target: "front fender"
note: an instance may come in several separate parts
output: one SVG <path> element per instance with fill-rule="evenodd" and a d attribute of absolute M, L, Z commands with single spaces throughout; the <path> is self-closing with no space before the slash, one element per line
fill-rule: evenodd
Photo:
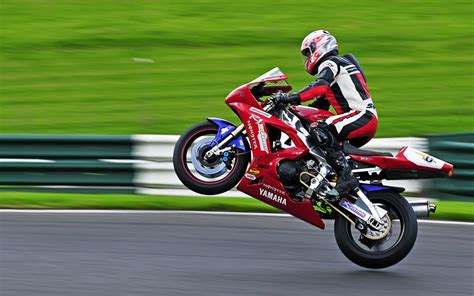
<path fill-rule="evenodd" d="M 206 119 L 215 124 L 218 128 L 217 134 L 211 143 L 211 147 L 215 146 L 223 139 L 229 135 L 232 131 L 236 129 L 236 126 L 230 122 L 226 120 L 218 118 L 210 118 L 212 117 Z M 240 135 L 227 144 L 230 146 L 235 145 L 236 148 L 243 152 L 251 151 L 247 141 L 242 134 Z"/>

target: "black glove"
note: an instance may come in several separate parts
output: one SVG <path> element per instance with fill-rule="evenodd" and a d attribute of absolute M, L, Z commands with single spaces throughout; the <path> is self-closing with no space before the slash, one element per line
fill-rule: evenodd
<path fill-rule="evenodd" d="M 275 105 L 284 105 L 288 104 L 297 105 L 301 103 L 300 96 L 299 94 L 289 94 L 281 92 L 274 95 L 272 100 Z"/>

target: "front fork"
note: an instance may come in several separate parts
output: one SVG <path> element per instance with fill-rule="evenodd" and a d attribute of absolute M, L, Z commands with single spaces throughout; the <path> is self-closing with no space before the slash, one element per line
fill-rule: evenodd
<path fill-rule="evenodd" d="M 205 158 L 210 158 L 214 155 L 220 156 L 224 153 L 223 148 L 229 143 L 240 135 L 246 133 L 244 124 L 242 123 L 231 132 L 225 138 L 221 140 L 211 149 L 205 154 Z M 276 106 L 270 101 L 266 103 L 266 104 L 263 108 L 264 112 L 269 112 Z"/>
<path fill-rule="evenodd" d="M 351 196 L 356 200 L 353 203 L 344 198 L 341 199 L 338 204 L 343 208 L 354 215 L 356 217 L 364 222 L 368 225 L 377 230 L 382 229 L 382 221 L 383 217 L 387 214 L 386 210 L 380 207 L 373 204 L 363 192 L 361 189 L 355 189 L 357 196 Z M 350 219 L 349 221 L 353 224 L 358 224 Z"/>
<path fill-rule="evenodd" d="M 231 132 L 225 138 L 218 142 L 215 146 L 205 153 L 205 158 L 208 159 L 212 158 L 214 156 L 220 156 L 227 151 L 231 149 L 230 148 L 225 146 L 241 134 L 244 130 L 245 129 L 244 124 L 241 124 L 235 129 Z"/>

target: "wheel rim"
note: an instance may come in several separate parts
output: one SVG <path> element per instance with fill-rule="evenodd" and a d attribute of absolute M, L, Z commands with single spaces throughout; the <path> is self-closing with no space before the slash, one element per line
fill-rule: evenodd
<path fill-rule="evenodd" d="M 209 145 L 213 139 L 212 137 L 206 137 L 196 141 L 192 145 L 191 154 L 190 158 L 195 170 L 202 176 L 208 178 L 216 178 L 222 176 L 227 170 L 225 163 L 220 158 L 210 163 L 204 160 L 204 155 L 209 149 Z"/>
<path fill-rule="evenodd" d="M 222 161 L 217 162 L 216 167 L 206 167 L 206 165 L 202 163 L 200 157 L 206 144 L 210 143 L 217 133 L 217 129 L 206 129 L 204 130 L 198 131 L 189 137 L 184 146 L 181 155 L 181 159 L 182 165 L 188 177 L 199 183 L 210 185 L 222 183 L 226 181 L 231 176 L 235 169 L 239 160 L 238 155 L 231 161 L 231 169 L 229 170 Z"/>
<path fill-rule="evenodd" d="M 385 226 L 387 229 L 382 230 L 380 234 L 375 231 L 371 231 L 364 235 L 358 230 L 351 223 L 347 223 L 347 230 L 353 246 L 363 252 L 374 255 L 385 253 L 394 248 L 398 245 L 404 236 L 406 226 L 404 220 L 399 218 L 402 217 L 400 210 L 394 205 L 385 200 L 377 200 L 375 199 L 371 201 L 389 212 L 382 218 L 388 219 Z"/>

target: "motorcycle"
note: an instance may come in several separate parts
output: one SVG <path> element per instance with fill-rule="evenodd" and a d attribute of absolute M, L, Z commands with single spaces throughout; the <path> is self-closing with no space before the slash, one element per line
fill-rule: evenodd
<path fill-rule="evenodd" d="M 324 152 L 312 142 L 307 129 L 312 122 L 325 119 L 334 114 L 327 111 L 304 106 L 279 106 L 274 103 L 272 95 L 278 92 L 289 92 L 292 88 L 286 81 L 288 77 L 277 67 L 255 79 L 235 89 L 224 100 L 241 120 L 242 124 L 237 126 L 225 120 L 212 117 L 192 127 L 182 135 L 175 146 L 173 161 L 176 174 L 185 186 L 198 193 L 209 195 L 224 193 L 237 185 L 236 189 L 324 230 L 324 219 L 335 219 L 334 230 L 336 241 L 343 254 L 354 263 L 367 268 L 384 268 L 400 262 L 411 251 L 417 236 L 417 212 L 426 215 L 435 210 L 435 206 L 424 202 L 411 205 L 401 194 L 405 189 L 383 185 L 382 180 L 429 178 L 453 176 L 453 165 L 410 147 L 404 147 L 395 156 L 390 153 L 363 150 L 346 141 L 343 147 L 355 174 L 360 182 L 359 188 L 334 202 L 325 196 L 334 187 L 338 176 L 327 163 Z"/>

